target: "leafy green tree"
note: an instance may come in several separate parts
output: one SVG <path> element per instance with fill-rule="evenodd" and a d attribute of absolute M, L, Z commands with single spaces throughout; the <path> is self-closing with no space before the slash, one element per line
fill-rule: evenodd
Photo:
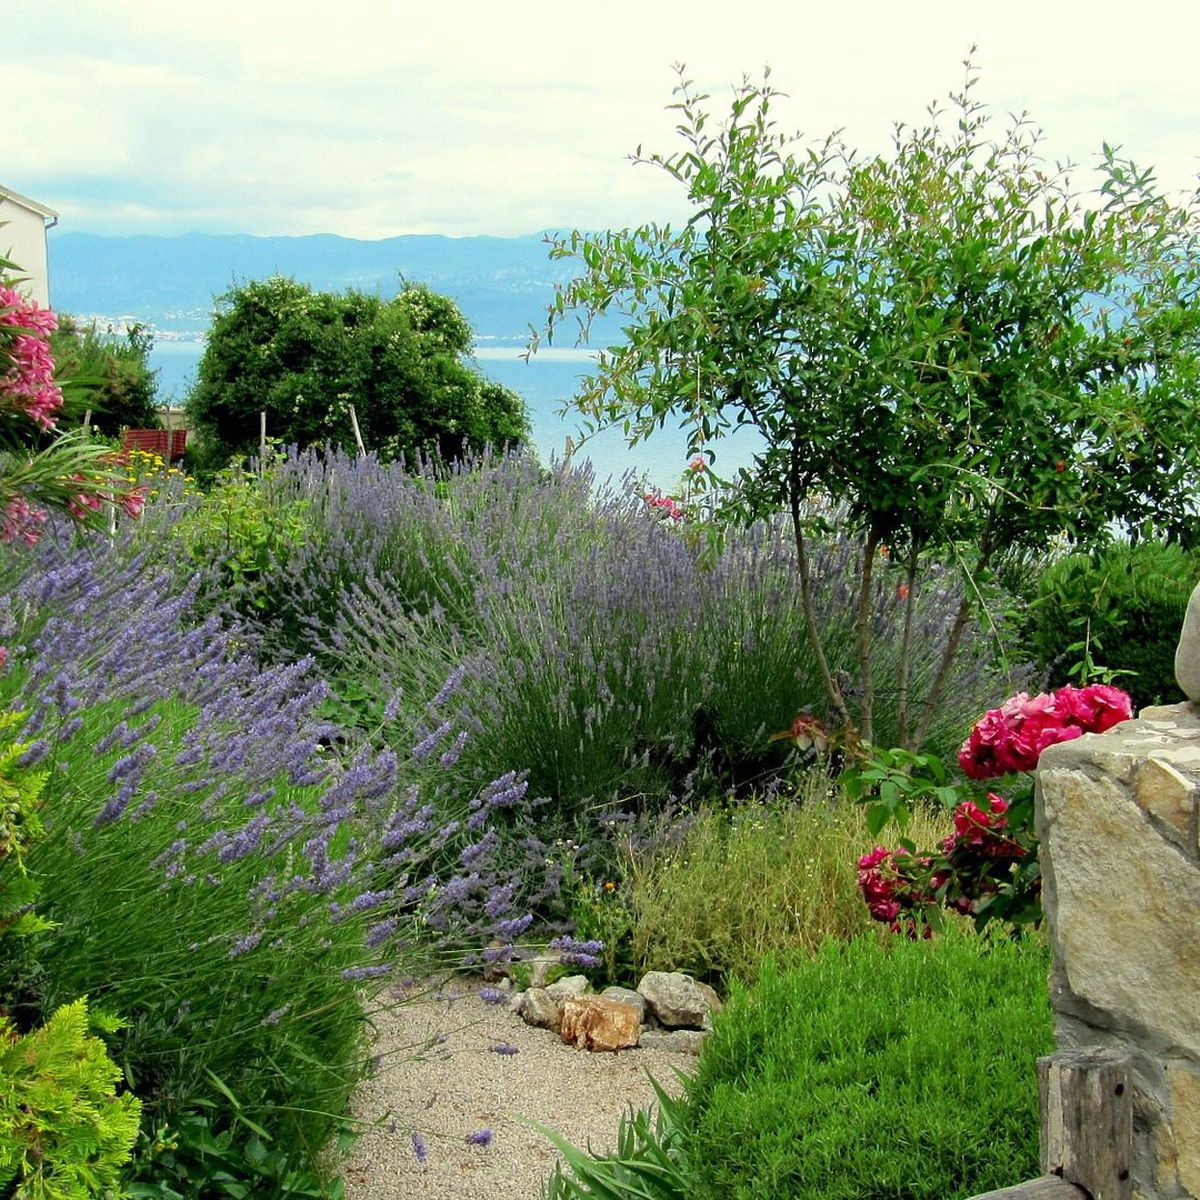
<path fill-rule="evenodd" d="M 103 334 L 93 325 L 81 325 L 68 315 L 58 314 L 58 329 L 50 336 L 50 348 L 59 369 L 64 375 L 89 385 L 87 402 L 92 411 L 90 426 L 110 438 L 118 436 L 122 428 L 160 428 L 161 422 L 156 393 L 156 373 L 149 365 L 149 356 L 153 346 L 153 336 L 144 326 L 134 325 L 121 337 Z"/>
<path fill-rule="evenodd" d="M 528 437 L 528 421 L 521 397 L 482 376 L 470 360 L 471 329 L 453 301 L 420 285 L 408 285 L 391 302 L 355 291 L 338 294 L 319 292 L 293 280 L 277 277 L 236 287 L 220 299 L 187 408 L 192 425 L 204 440 L 206 461 L 215 466 L 258 447 L 261 412 L 266 412 L 269 437 L 302 445 L 330 443 L 353 450 L 352 407 L 366 448 L 385 458 L 434 452 L 447 459 L 460 457 L 470 447 L 514 445 Z"/>
<path fill-rule="evenodd" d="M 1022 116 L 997 133 L 972 93 L 976 76 L 968 61 L 966 85 L 952 100 L 951 121 L 934 105 L 923 127 L 896 126 L 890 153 L 860 158 L 834 135 L 802 150 L 776 128 L 770 112 L 778 93 L 766 81 L 735 86 L 729 116 L 720 127 L 683 73 L 675 93 L 684 148 L 673 155 L 635 155 L 685 186 L 693 211 L 687 223 L 557 239 L 551 255 L 580 260 L 583 272 L 559 291 L 548 318 L 549 339 L 572 314 L 587 328 L 598 314 L 622 314 L 627 341 L 602 352 L 576 403 L 595 425 L 620 424 L 635 441 L 673 417 L 682 417 L 694 452 L 708 456 L 707 482 L 722 483 L 719 524 L 786 512 L 790 517 L 808 633 L 836 719 L 873 740 L 871 602 L 882 546 L 901 569 L 906 611 L 898 741 L 918 747 L 948 681 L 973 605 L 1004 555 L 1063 536 L 1080 545 L 1102 540 L 1116 523 L 1186 541 L 1195 537 L 1198 454 L 1198 213 L 1194 204 L 1172 204 L 1158 192 L 1152 177 L 1105 146 L 1097 192 L 1077 191 L 1066 168 L 1047 164 L 1038 152 L 1039 132 Z M 833 509 L 862 537 L 857 607 L 859 676 L 852 691 L 828 669 L 810 601 L 809 542 Z M 969 580 L 924 696 L 909 696 L 908 640 L 919 588 L 933 586 L 926 568 L 951 556 Z M 713 442 L 744 424 L 759 430 L 764 447 L 735 481 L 717 479 Z"/>

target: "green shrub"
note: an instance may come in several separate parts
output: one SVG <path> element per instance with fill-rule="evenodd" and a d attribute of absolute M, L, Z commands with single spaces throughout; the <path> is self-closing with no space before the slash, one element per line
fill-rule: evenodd
<path fill-rule="evenodd" d="M 269 462 L 256 474 L 235 465 L 219 470 L 202 502 L 188 505 L 171 531 L 182 551 L 180 558 L 184 572 L 211 567 L 214 561 L 220 565 L 208 584 L 216 599 L 222 599 L 244 614 L 272 607 L 272 597 L 265 581 L 266 573 L 286 561 L 287 556 L 310 533 L 306 515 L 310 505 L 306 499 L 278 494 L 273 463 Z"/>
<path fill-rule="evenodd" d="M 200 435 L 200 466 L 218 467 L 239 455 L 252 452 L 260 437 L 260 413 L 266 412 L 270 436 L 303 446 L 331 443 L 351 450 L 355 445 L 351 408 L 365 445 L 385 460 L 433 452 L 448 460 L 462 456 L 468 447 L 515 444 L 529 436 L 525 406 L 518 395 L 483 377 L 470 360 L 471 329 L 451 299 L 410 283 L 391 301 L 353 291 L 342 294 L 315 292 L 305 284 L 277 276 L 240 285 L 219 298 L 205 349 L 187 405 L 191 425 Z"/>
<path fill-rule="evenodd" d="M 1135 707 L 1182 699 L 1174 675 L 1174 654 L 1188 598 L 1200 575 L 1200 555 L 1154 541 L 1134 544 L 1118 543 L 1094 555 L 1072 554 L 1052 564 L 1043 573 L 1032 617 L 1031 648 L 1048 675 L 1048 687 L 1079 681 L 1084 665 L 1098 665 L 1111 672 L 1128 672 L 1115 680 L 1133 695 Z"/>
<path fill-rule="evenodd" d="M 967 933 L 929 942 L 828 942 L 812 960 L 784 973 L 767 961 L 754 988 L 735 987 L 687 1091 L 687 1141 L 700 1168 L 702 1193 L 737 1200 L 803 1195 L 808 1200 L 878 1196 L 931 1200 L 982 1193 L 1038 1174 L 1038 1106 L 1035 1059 L 1052 1048 L 1046 953 L 1035 941 L 982 941 Z"/>
<path fill-rule="evenodd" d="M 123 427 L 160 428 L 161 422 L 156 395 L 158 374 L 148 366 L 154 336 L 142 325 L 131 326 L 122 338 L 113 333 L 103 334 L 94 324 L 78 325 L 71 317 L 60 315 L 58 330 L 51 337 L 51 350 L 62 375 L 88 382 L 91 388 L 87 403 L 92 407 L 91 429 L 107 436 L 117 437 Z"/>
<path fill-rule="evenodd" d="M 132 1094 L 115 1094 L 122 1071 L 108 1056 L 102 1040 L 89 1034 L 89 1017 L 86 1000 L 80 999 L 55 1011 L 44 1026 L 20 1037 L 8 1019 L 0 1013 L 0 1194 L 19 1200 L 80 1200 L 103 1195 L 115 1195 L 121 1167 L 128 1159 L 138 1131 L 140 1103 Z"/>
<path fill-rule="evenodd" d="M 593 1158 L 555 1138 L 571 1171 L 556 1170 L 542 1194 L 550 1200 L 676 1200 L 760 1200 L 764 1197 L 846 1200 L 885 1196 L 897 1200 L 954 1200 L 1020 1182 L 1038 1171 L 1038 1105 L 1035 1061 L 1052 1048 L 1046 950 L 1033 939 L 985 941 L 961 930 L 934 941 L 827 941 L 812 959 L 784 972 L 768 957 L 752 988 L 736 983 L 682 1100 L 673 1101 L 660 1090 L 657 1117 L 638 1112 L 622 1121 L 617 1153 Z"/>

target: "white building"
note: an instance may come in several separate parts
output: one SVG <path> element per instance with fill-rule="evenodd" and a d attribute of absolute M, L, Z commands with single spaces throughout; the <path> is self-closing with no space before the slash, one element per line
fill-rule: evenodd
<path fill-rule="evenodd" d="M 49 290 L 46 239 L 46 230 L 57 223 L 58 215 L 55 211 L 0 184 L 0 256 L 10 260 L 18 267 L 18 274 L 24 279 L 19 288 L 43 306 L 49 307 Z"/>

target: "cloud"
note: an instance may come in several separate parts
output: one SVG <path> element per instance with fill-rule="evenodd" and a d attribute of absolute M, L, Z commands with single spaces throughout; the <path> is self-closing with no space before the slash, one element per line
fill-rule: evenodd
<path fill-rule="evenodd" d="M 975 40 L 983 75 L 977 91 L 1000 111 L 1028 108 L 1047 129 L 1047 153 L 1091 164 L 1104 139 L 1159 167 L 1162 180 L 1174 188 L 1194 182 L 1198 164 L 1193 122 L 1200 90 L 1190 59 L 1194 38 L 1164 35 L 1167 0 L 1144 0 L 1135 22 L 1080 21 L 1077 8 L 1018 0 L 993 13 L 936 0 L 900 5 L 874 0 L 813 9 L 790 0 L 741 0 L 736 7 L 679 0 L 609 0 L 602 6 L 562 6 L 528 17 L 512 6 L 468 0 L 436 5 L 400 1 L 212 0 L 192 7 L 147 0 L 75 0 L 68 23 L 59 9 L 28 9 L 5 35 L 7 95 L 29 97 L 28 111 L 0 125 L 2 181 L 62 211 L 64 227 L 101 232 L 209 230 L 294 234 L 327 231 L 370 238 L 406 232 L 521 233 L 544 227 L 624 225 L 683 215 L 681 191 L 651 170 L 631 168 L 625 158 L 637 145 L 672 150 L 671 63 L 680 59 L 718 102 L 732 81 L 771 62 L 774 82 L 790 95 L 779 107 L 781 127 L 818 135 L 843 126 L 851 143 L 869 151 L 885 147 L 893 119 L 920 120 L 927 102 L 962 83 L 960 61 Z"/>

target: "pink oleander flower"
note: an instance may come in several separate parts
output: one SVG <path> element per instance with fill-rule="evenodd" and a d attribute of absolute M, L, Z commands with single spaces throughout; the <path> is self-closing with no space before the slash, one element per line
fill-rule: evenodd
<path fill-rule="evenodd" d="M 146 505 L 148 493 L 148 486 L 142 485 L 131 489 L 120 497 L 120 502 L 126 514 L 131 518 L 136 519 L 140 517 L 144 511 Z"/>
<path fill-rule="evenodd" d="M 688 470 L 694 473 L 702 472 L 707 467 L 703 454 L 697 454 L 688 462 Z"/>
<path fill-rule="evenodd" d="M 101 496 L 93 492 L 79 492 L 67 504 L 68 511 L 72 518 L 79 521 L 85 521 L 93 514 L 98 512 L 102 509 L 103 500 Z"/>
<path fill-rule="evenodd" d="M 11 339 L 2 355 L 10 363 L 0 376 L 0 407 L 7 407 L 24 413 L 45 429 L 52 429 L 63 402 L 62 392 L 54 380 L 54 364 L 48 341 L 49 335 L 58 327 L 55 313 L 27 299 L 13 289 L 0 284 L 0 326 L 21 329 Z"/>
<path fill-rule="evenodd" d="M 662 512 L 669 518 L 675 521 L 681 520 L 684 516 L 684 510 L 673 497 L 663 496 L 655 489 L 644 494 L 643 501 L 648 507 Z"/>
<path fill-rule="evenodd" d="M 8 652 L 7 647 L 3 646 L 0 646 L 0 671 L 4 670 L 7 664 Z"/>
<path fill-rule="evenodd" d="M 7 544 L 19 540 L 30 546 L 34 545 L 39 539 L 48 516 L 46 509 L 33 508 L 24 497 L 19 495 L 11 498 L 5 507 L 3 524 L 0 528 L 0 542 Z"/>

